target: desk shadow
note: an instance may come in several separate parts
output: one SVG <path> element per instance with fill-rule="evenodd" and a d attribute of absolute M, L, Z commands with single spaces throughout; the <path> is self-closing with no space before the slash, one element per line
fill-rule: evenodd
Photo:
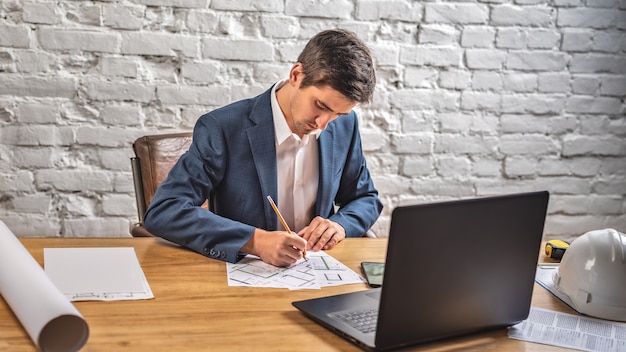
<path fill-rule="evenodd" d="M 394 349 L 394 351 L 418 351 L 441 352 L 473 352 L 498 351 L 497 339 L 508 338 L 506 335 L 506 329 L 497 329 L 480 333 L 472 334 L 430 342 L 422 344 L 418 344 L 398 349 Z M 322 330 L 333 336 L 337 339 L 344 341 L 355 348 L 355 350 L 362 350 L 348 340 L 310 319 L 295 309 L 294 311 L 284 312 L 284 315 L 294 323 L 300 325 L 311 334 L 319 335 Z M 330 346 L 337 347 L 330 340 Z M 327 341 L 327 339 L 319 338 L 322 340 Z"/>

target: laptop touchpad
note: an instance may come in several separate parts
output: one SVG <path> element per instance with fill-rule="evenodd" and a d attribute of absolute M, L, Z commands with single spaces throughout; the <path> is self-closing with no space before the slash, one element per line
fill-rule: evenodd
<path fill-rule="evenodd" d="M 365 294 L 366 296 L 371 298 L 375 300 L 375 301 L 379 301 L 380 299 L 380 290 L 376 290 L 372 292 L 370 292 Z"/>

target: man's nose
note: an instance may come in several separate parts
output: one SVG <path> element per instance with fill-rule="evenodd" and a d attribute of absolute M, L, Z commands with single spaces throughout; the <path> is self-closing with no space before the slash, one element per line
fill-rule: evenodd
<path fill-rule="evenodd" d="M 315 120 L 318 129 L 323 130 L 327 127 L 328 123 L 334 118 L 334 114 L 332 113 L 325 113 L 327 114 L 322 114 L 318 116 Z"/>

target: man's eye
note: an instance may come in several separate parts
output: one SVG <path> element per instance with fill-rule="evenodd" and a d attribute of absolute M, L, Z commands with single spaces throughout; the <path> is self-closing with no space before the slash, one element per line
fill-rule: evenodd
<path fill-rule="evenodd" d="M 328 111 L 330 110 L 325 106 L 318 102 L 316 102 L 316 105 L 318 109 Z"/>

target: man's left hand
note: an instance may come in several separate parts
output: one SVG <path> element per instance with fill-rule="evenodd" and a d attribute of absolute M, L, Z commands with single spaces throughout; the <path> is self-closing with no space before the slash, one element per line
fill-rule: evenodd
<path fill-rule="evenodd" d="M 322 250 L 328 250 L 332 248 L 346 237 L 345 230 L 342 226 L 335 222 L 318 216 L 313 219 L 310 224 L 297 233 L 298 235 L 307 240 L 307 250 L 317 251 Z"/>

